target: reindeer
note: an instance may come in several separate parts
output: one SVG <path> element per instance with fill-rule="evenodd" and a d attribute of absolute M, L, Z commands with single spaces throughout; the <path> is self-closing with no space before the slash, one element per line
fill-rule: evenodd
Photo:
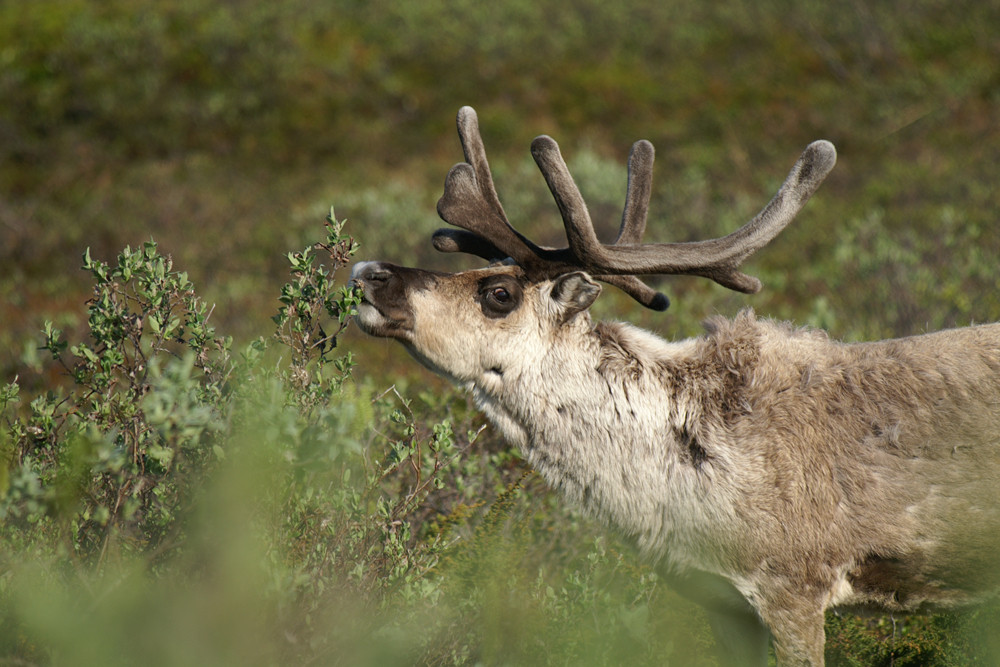
<path fill-rule="evenodd" d="M 663 311 L 670 302 L 637 277 L 653 273 L 702 276 L 739 292 L 755 293 L 761 282 L 737 270 L 742 261 L 768 243 L 792 220 L 832 168 L 837 156 L 831 143 L 817 140 L 806 148 L 774 198 L 753 220 L 728 236 L 699 242 L 643 244 L 654 155 L 651 143 L 638 141 L 629 155 L 626 201 L 618 237 L 612 244 L 599 243 L 584 202 L 553 139 L 540 135 L 530 149 L 562 213 L 569 245 L 561 249 L 539 247 L 510 226 L 495 190 L 474 110 L 465 106 L 457 116 L 466 161 L 449 171 L 437 212 L 456 229 L 440 229 L 432 239 L 437 250 L 470 253 L 492 262 L 485 268 L 450 274 L 369 261 L 355 265 L 351 279 L 364 293 L 355 321 L 367 334 L 398 339 L 420 363 L 469 390 L 485 415 L 543 477 L 569 499 L 634 538 L 641 552 L 660 562 L 681 590 L 704 603 L 726 664 L 766 664 L 770 638 L 780 666 L 824 663 L 824 612 L 835 607 L 906 612 L 979 603 L 998 589 L 1000 532 L 1000 323 L 856 345 L 832 341 L 822 332 L 756 318 L 752 311 L 709 321 L 702 337 L 672 343 L 625 323 L 592 321 L 587 310 L 602 291 L 598 281 L 616 286 L 647 307 Z"/>

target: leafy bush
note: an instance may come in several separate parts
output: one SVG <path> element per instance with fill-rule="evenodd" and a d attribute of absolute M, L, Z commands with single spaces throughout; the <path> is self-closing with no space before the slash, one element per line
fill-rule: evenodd
<path fill-rule="evenodd" d="M 229 340 L 218 338 L 208 324 L 209 310 L 196 296 L 186 274 L 173 271 L 170 259 L 159 254 L 155 242 L 136 250 L 125 248 L 114 267 L 84 255 L 84 267 L 96 281 L 89 307 L 90 340 L 70 346 L 50 323 L 46 324 L 44 346 L 72 379 L 76 389 L 67 397 L 51 392 L 30 401 L 30 418 L 10 422 L 8 440 L 13 473 L 8 477 L 0 517 L 69 533 L 73 550 L 85 560 L 103 561 L 110 544 L 151 552 L 169 543 L 190 487 L 223 452 L 213 437 L 226 417 L 221 400 L 233 369 Z M 17 400 L 16 385 L 7 385 L 8 403 Z"/>

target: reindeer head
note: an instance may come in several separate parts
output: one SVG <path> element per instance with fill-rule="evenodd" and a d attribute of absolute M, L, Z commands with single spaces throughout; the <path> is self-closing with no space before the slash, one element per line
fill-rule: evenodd
<path fill-rule="evenodd" d="M 699 242 L 642 244 L 650 196 L 654 150 L 647 140 L 636 141 L 629 156 L 626 200 L 618 236 L 612 244 L 602 244 L 597 238 L 588 210 L 554 140 L 544 135 L 532 141 L 531 151 L 561 211 L 569 247 L 556 249 L 537 246 L 511 226 L 496 193 L 474 110 L 465 106 L 458 112 L 458 130 L 466 160 L 450 169 L 437 210 L 442 219 L 460 229 L 440 229 L 432 237 L 438 251 L 471 253 L 492 262 L 488 268 L 451 274 L 370 262 L 356 264 L 351 279 L 365 293 L 356 321 L 368 334 L 397 338 L 428 367 L 460 381 L 473 381 L 488 373 L 501 373 L 506 362 L 551 349 L 552 341 L 589 326 L 579 315 L 587 310 L 602 290 L 595 280 L 614 285 L 650 309 L 665 310 L 669 304 L 667 297 L 649 287 L 637 276 L 656 274 L 684 274 L 706 277 L 730 289 L 753 294 L 761 289 L 760 281 L 737 270 L 743 261 L 774 238 L 795 216 L 832 168 L 837 157 L 833 145 L 823 140 L 808 145 L 775 196 L 753 220 L 728 236 Z"/>

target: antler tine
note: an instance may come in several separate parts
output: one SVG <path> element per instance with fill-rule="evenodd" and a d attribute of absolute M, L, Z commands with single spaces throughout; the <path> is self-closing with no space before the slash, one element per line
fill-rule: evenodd
<path fill-rule="evenodd" d="M 490 262 L 498 262 L 509 256 L 500 250 L 491 242 L 474 233 L 461 229 L 456 230 L 443 228 L 436 230 L 432 236 L 432 243 L 436 250 L 442 252 L 471 254 L 483 258 Z"/>
<path fill-rule="evenodd" d="M 630 275 L 618 275 L 596 274 L 592 276 L 597 280 L 613 285 L 627 294 L 642 305 L 655 311 L 666 311 L 670 305 L 670 300 L 666 295 L 649 286 L 636 276 Z"/>
<path fill-rule="evenodd" d="M 817 140 L 808 145 L 792 168 L 779 190 L 765 207 L 752 220 L 736 231 L 722 238 L 685 245 L 694 246 L 696 250 L 704 249 L 704 254 L 710 259 L 708 271 L 714 275 L 702 274 L 727 287 L 748 293 L 755 293 L 761 289 L 760 280 L 737 271 L 736 267 L 748 257 L 767 244 L 788 225 L 811 197 L 835 165 L 837 156 L 835 146 L 827 140 Z"/>
<path fill-rule="evenodd" d="M 628 161 L 628 180 L 626 198 L 620 229 L 614 245 L 638 245 L 641 241 L 646 226 L 652 182 L 652 171 L 655 154 L 654 146 L 648 140 L 639 140 L 633 144 Z M 662 311 L 667 309 L 670 304 L 669 299 L 663 294 L 650 287 L 635 276 L 614 276 L 605 275 L 597 277 L 602 281 L 614 285 L 627 293 L 643 305 L 652 309 Z"/>
<path fill-rule="evenodd" d="M 448 252 L 466 252 L 492 261 L 510 257 L 523 266 L 537 263 L 539 248 L 513 228 L 509 222 L 497 195 L 479 129 L 476 112 L 470 106 L 460 108 L 457 118 L 458 130 L 466 162 L 455 165 L 446 176 L 444 192 L 436 207 L 441 218 L 463 230 L 440 229 L 434 235 L 432 239 L 437 250 Z"/>
<path fill-rule="evenodd" d="M 632 245 L 640 243 L 646 226 L 649 202 L 651 194 L 652 172 L 655 153 L 653 145 L 648 140 L 640 140 L 634 143 L 629 155 L 628 166 L 628 181 L 626 198 L 620 230 L 614 245 Z"/>
<path fill-rule="evenodd" d="M 654 146 L 648 140 L 639 140 L 633 144 L 628 161 L 628 177 L 626 197 L 620 229 L 614 245 L 639 245 L 646 228 L 648 210 L 652 187 L 652 171 L 655 154 Z M 663 294 L 645 284 L 642 280 L 634 276 L 617 276 L 601 275 L 598 279 L 613 285 L 624 291 L 645 306 L 658 311 L 666 310 L 670 304 L 669 299 Z"/>
<path fill-rule="evenodd" d="M 466 161 L 473 169 L 475 173 L 475 179 L 484 200 L 495 210 L 499 217 L 509 224 L 507 217 L 499 200 L 495 187 L 478 124 L 478 117 L 474 109 L 469 106 L 463 106 L 458 112 L 456 120 L 459 135 Z"/>
<path fill-rule="evenodd" d="M 602 246 L 597 238 L 586 204 L 562 157 L 557 143 L 550 136 L 542 135 L 534 139 L 531 145 L 531 153 L 544 177 L 561 213 L 570 248 L 582 266 L 595 266 L 594 257 L 600 257 Z"/>

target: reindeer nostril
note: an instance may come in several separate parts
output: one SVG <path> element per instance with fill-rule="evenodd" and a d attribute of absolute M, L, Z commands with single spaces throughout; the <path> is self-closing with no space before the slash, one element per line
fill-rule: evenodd
<path fill-rule="evenodd" d="M 384 284 L 392 277 L 392 272 L 384 268 L 381 264 L 374 262 L 362 262 L 355 265 L 351 277 L 352 281 L 360 286 L 363 283 L 373 284 L 377 285 Z"/>

